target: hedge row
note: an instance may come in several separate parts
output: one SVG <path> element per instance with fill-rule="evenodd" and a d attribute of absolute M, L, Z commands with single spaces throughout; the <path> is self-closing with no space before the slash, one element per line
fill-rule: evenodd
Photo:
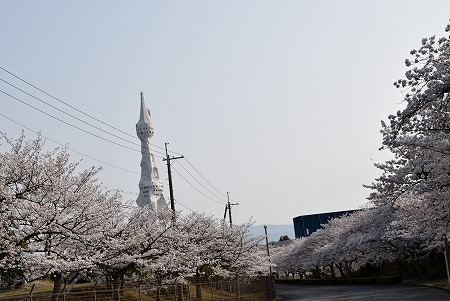
<path fill-rule="evenodd" d="M 316 285 L 356 285 L 379 284 L 393 284 L 401 282 L 400 277 L 396 276 L 386 276 L 384 277 L 358 278 L 346 278 L 324 279 L 275 279 L 275 283 L 284 284 L 295 284 Z"/>

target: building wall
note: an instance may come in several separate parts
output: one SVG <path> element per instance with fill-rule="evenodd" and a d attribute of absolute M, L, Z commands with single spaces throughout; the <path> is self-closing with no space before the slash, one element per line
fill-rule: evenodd
<path fill-rule="evenodd" d="M 323 213 L 307 215 L 300 216 L 293 218 L 294 228 L 296 238 L 308 236 L 320 228 L 321 228 L 321 224 L 327 223 L 330 219 L 339 217 L 345 214 L 351 214 L 357 210 L 346 210 L 348 211 L 343 211 Z"/>

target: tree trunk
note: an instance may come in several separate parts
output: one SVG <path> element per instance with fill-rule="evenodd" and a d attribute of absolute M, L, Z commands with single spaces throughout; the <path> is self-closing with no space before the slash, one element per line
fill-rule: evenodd
<path fill-rule="evenodd" d="M 116 301 L 120 301 L 119 288 L 119 279 L 115 277 L 116 278 L 112 279 L 111 286 L 112 284 L 112 292 L 113 300 Z"/>
<path fill-rule="evenodd" d="M 314 270 L 313 271 L 313 277 L 317 279 L 320 279 L 320 271 L 319 266 L 316 266 Z"/>
<path fill-rule="evenodd" d="M 123 300 L 123 273 L 122 273 L 119 272 L 112 276 L 111 284 L 112 288 L 112 296 L 114 301 L 119 301 Z"/>
<path fill-rule="evenodd" d="M 331 278 L 334 279 L 336 278 L 334 267 L 334 266 L 335 265 L 331 264 L 329 265 L 331 274 Z"/>
<path fill-rule="evenodd" d="M 157 287 L 157 292 L 156 301 L 161 301 L 161 287 L 159 284 Z"/>
<path fill-rule="evenodd" d="M 183 301 L 184 299 L 184 285 L 182 284 L 177 284 L 176 287 L 176 293 L 177 297 L 176 300 L 179 301 Z"/>
<path fill-rule="evenodd" d="M 398 275 L 401 279 L 402 276 L 402 264 L 400 260 L 397 260 L 397 263 Z"/>
<path fill-rule="evenodd" d="M 341 275 L 341 278 L 346 278 L 346 275 L 344 271 L 342 262 L 338 264 L 336 264 L 336 265 Z"/>
<path fill-rule="evenodd" d="M 344 261 L 344 264 L 346 272 L 347 275 L 351 274 L 352 270 L 351 265 L 352 267 L 352 263 L 350 262 Z"/>
<path fill-rule="evenodd" d="M 201 282 L 200 284 L 201 279 L 200 278 L 200 274 L 198 270 L 197 271 L 195 277 L 196 293 L 196 298 L 198 299 L 202 299 Z"/>
<path fill-rule="evenodd" d="M 60 293 L 63 280 L 63 276 L 62 273 L 58 273 L 54 275 L 54 281 L 51 299 L 51 301 L 57 301 Z"/>

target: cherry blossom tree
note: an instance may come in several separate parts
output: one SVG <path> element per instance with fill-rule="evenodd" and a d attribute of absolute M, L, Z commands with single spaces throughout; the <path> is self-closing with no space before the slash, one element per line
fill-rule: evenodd
<path fill-rule="evenodd" d="M 274 269 L 277 274 L 283 274 L 287 277 L 292 274 L 293 278 L 297 274 L 304 275 L 301 264 L 302 261 L 301 254 L 297 251 L 306 238 L 299 238 L 291 241 L 292 243 L 285 245 L 277 247 L 273 247 L 270 252 L 271 252 L 271 260 L 275 266 Z"/>
<path fill-rule="evenodd" d="M 403 92 L 405 108 L 390 116 L 388 122 L 382 122 L 382 148 L 393 153 L 393 159 L 375 165 L 383 172 L 372 184 L 365 186 L 373 190 L 369 196 L 370 202 L 366 208 L 351 215 L 332 220 L 310 236 L 304 238 L 286 254 L 280 253 L 280 257 L 275 259 L 279 268 L 298 267 L 315 270 L 316 277 L 328 267 L 331 274 L 334 274 L 333 267 L 337 268 L 343 276 L 355 268 L 361 268 L 367 265 L 378 265 L 390 262 L 398 262 L 400 272 L 402 264 L 425 257 L 432 252 L 443 250 L 442 240 L 447 238 L 450 222 L 450 37 L 443 37 L 438 39 L 434 36 L 422 39 L 420 48 L 411 51 L 411 58 L 406 59 L 405 63 L 408 68 L 404 78 L 397 81 L 393 84 Z M 450 24 L 445 31 L 450 32 Z"/>
<path fill-rule="evenodd" d="M 388 240 L 387 235 L 393 216 L 393 210 L 389 210 L 387 206 L 362 209 L 351 214 L 332 219 L 318 230 L 309 236 L 295 240 L 293 245 L 281 252 L 274 251 L 274 261 L 279 269 L 287 275 L 297 273 L 318 278 L 323 276 L 336 277 L 347 277 L 350 273 L 367 265 L 378 265 L 394 259 L 393 244 Z"/>
<path fill-rule="evenodd" d="M 34 141 L 26 141 L 24 133 L 15 141 L 2 134 L 3 141 L 10 147 L 10 152 L 0 153 L 0 220 L 2 221 L 0 235 L 2 249 L 0 255 L 2 269 L 15 269 L 20 271 L 22 277 L 29 281 L 48 275 L 54 277 L 55 297 L 59 291 L 63 275 L 75 271 L 87 270 L 91 265 L 90 259 L 92 254 L 87 253 L 84 243 L 88 237 L 96 233 L 97 229 L 103 224 L 104 218 L 114 213 L 120 206 L 120 196 L 116 193 L 102 192 L 95 177 L 100 169 L 93 168 L 77 173 L 76 170 L 77 164 L 69 161 L 70 157 L 64 148 L 46 152 L 43 150 L 44 140 L 40 135 Z"/>
<path fill-rule="evenodd" d="M 100 169 L 95 167 L 79 172 L 77 170 L 78 164 L 70 161 L 70 157 L 65 148 L 48 151 L 44 150 L 44 140 L 40 135 L 34 140 L 27 141 L 23 133 L 16 141 L 2 134 L 2 140 L 10 150 L 0 154 L 0 276 L 2 280 L 15 278 L 19 275 L 29 282 L 49 275 L 54 281 L 54 293 L 52 299 L 57 301 L 63 279 L 72 274 L 80 274 L 98 280 L 108 280 L 116 293 L 114 300 L 120 300 L 119 289 L 125 279 L 144 279 L 151 280 L 158 284 L 178 282 L 194 279 L 217 277 L 231 278 L 267 274 L 269 267 L 265 250 L 257 244 L 262 239 L 249 236 L 250 222 L 232 227 L 213 217 L 195 213 L 185 216 L 180 213 L 174 223 L 171 209 L 154 211 L 149 206 L 129 208 L 123 207 L 121 196 L 116 192 L 103 191 L 96 178 Z"/>
<path fill-rule="evenodd" d="M 389 123 L 382 123 L 383 144 L 381 148 L 390 150 L 394 155 L 394 159 L 376 166 L 382 170 L 382 175 L 369 187 L 373 189 L 369 199 L 376 205 L 388 203 L 395 207 L 402 208 L 404 227 L 414 226 L 403 229 L 404 233 L 412 231 L 419 231 L 426 232 L 428 237 L 426 243 L 430 245 L 424 247 L 442 248 L 442 240 L 448 232 L 450 220 L 450 98 L 450 42 L 449 37 L 436 38 L 436 36 L 422 39 L 422 44 L 420 48 L 411 51 L 411 58 L 406 59 L 405 63 L 409 70 L 405 73 L 406 78 L 399 80 L 393 84 L 405 93 L 404 102 L 407 106 L 393 115 L 389 116 Z M 418 233 L 409 233 L 409 237 L 419 237 Z M 413 225 L 414 220 L 421 223 L 418 227 Z M 397 231 L 401 230 L 397 222 Z M 445 30 L 450 31 L 449 24 Z"/>

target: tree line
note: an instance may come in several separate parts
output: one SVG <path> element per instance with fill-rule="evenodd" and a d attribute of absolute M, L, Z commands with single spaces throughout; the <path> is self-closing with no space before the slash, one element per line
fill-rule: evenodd
<path fill-rule="evenodd" d="M 182 282 L 188 279 L 202 280 L 211 277 L 234 278 L 240 276 L 265 274 L 268 269 L 267 255 L 258 245 L 260 239 L 249 235 L 250 222 L 230 227 L 221 220 L 204 214 L 193 213 L 185 215 L 178 215 L 174 223 L 171 209 L 154 211 L 147 207 L 124 207 L 122 197 L 117 191 L 104 191 L 97 178 L 100 168 L 94 167 L 78 172 L 78 163 L 71 162 L 66 148 L 58 148 L 51 151 L 44 151 L 45 140 L 40 134 L 35 140 L 27 140 L 24 134 L 15 140 L 2 133 L 0 142 L 10 150 L 0 153 L 0 281 L 12 283 L 18 280 L 31 281 L 45 277 L 53 280 L 55 296 L 60 291 L 63 281 L 78 279 L 105 280 L 116 286 L 126 279 L 136 280 L 141 279 L 149 280 L 156 284 Z"/>
<path fill-rule="evenodd" d="M 332 220 L 310 236 L 299 239 L 287 247 L 274 250 L 274 261 L 278 266 L 279 271 L 288 274 L 298 273 L 317 277 L 321 275 L 345 277 L 354 271 L 369 266 L 378 266 L 388 263 L 406 264 L 413 261 L 420 262 L 433 254 L 442 253 L 448 234 L 450 218 L 450 37 L 432 37 L 422 39 L 420 47 L 411 51 L 410 56 L 405 62 L 407 69 L 405 77 L 393 83 L 404 95 L 405 108 L 388 117 L 388 121 L 381 124 L 382 142 L 381 150 L 389 150 L 392 154 L 392 159 L 375 165 L 382 174 L 371 184 L 365 186 L 371 190 L 368 204 L 360 211 Z M 450 32 L 450 24 L 444 31 Z"/>

